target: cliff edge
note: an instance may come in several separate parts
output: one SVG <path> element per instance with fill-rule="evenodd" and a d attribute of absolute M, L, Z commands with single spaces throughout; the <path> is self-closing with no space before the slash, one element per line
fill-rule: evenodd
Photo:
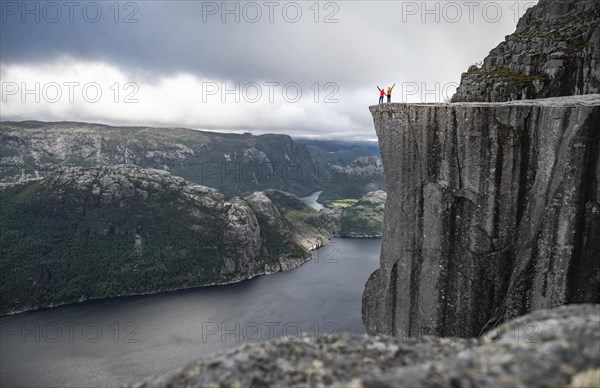
<path fill-rule="evenodd" d="M 497 103 L 415 104 L 384 104 L 370 107 L 380 144 L 388 190 L 382 245 L 381 266 L 368 280 L 363 299 L 363 320 L 369 334 L 407 335 L 478 336 L 485 328 L 537 309 L 592 300 L 600 273 L 600 106 L 600 94 Z"/>

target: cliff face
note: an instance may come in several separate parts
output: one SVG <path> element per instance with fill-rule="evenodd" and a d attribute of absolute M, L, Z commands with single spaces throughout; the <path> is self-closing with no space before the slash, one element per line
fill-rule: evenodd
<path fill-rule="evenodd" d="M 161 170 L 151 170 L 129 165 L 116 166 L 88 168 L 63 168 L 43 179 L 0 188 L 0 314 L 46 306 L 118 295 L 148 293 L 206 285 L 234 282 L 258 275 L 296 267 L 311 257 L 309 250 L 325 243 L 333 234 L 325 216 L 310 208 L 292 195 L 273 190 L 258 192 L 248 199 L 235 197 L 227 201 L 218 190 L 195 184 Z M 273 201 L 268 197 L 286 198 L 296 206 L 293 218 L 281 201 Z M 269 206 L 259 207 L 253 198 L 264 196 Z"/>
<path fill-rule="evenodd" d="M 369 333 L 396 335 L 432 334 L 446 336 L 476 336 L 486 327 L 537 309 L 592 300 L 600 269 L 600 94 L 500 103 L 411 104 L 383 104 L 371 108 L 383 158 L 388 194 L 385 212 L 380 269 L 374 272 L 367 283 L 363 300 L 363 320 Z"/>
<path fill-rule="evenodd" d="M 538 4 L 528 9 L 519 22 L 516 31 L 490 52 L 489 56 L 485 58 L 481 67 L 471 66 L 467 72 L 462 74 L 461 83 L 452 101 L 504 101 L 574 95 L 600 93 L 600 3 L 596 0 L 540 0 Z"/>

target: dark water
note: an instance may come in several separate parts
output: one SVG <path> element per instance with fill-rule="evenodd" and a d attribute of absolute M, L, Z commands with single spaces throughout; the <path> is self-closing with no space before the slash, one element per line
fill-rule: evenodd
<path fill-rule="evenodd" d="M 370 273 L 378 267 L 381 239 L 349 239 L 335 238 L 327 245 L 315 251 L 313 259 L 296 269 L 255 278 L 237 284 L 193 289 L 152 295 L 115 298 L 41 310 L 0 318 L 0 385 L 8 386 L 115 386 L 181 366 L 199 357 L 228 349 L 245 342 L 256 342 L 287 335 L 292 340 L 302 332 L 312 334 L 326 334 L 341 331 L 364 333 L 360 312 L 363 287 Z"/>

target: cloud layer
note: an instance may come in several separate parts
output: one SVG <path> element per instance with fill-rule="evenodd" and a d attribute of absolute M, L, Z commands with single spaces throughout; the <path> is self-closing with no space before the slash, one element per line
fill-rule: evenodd
<path fill-rule="evenodd" d="M 200 129 L 286 133 L 298 136 L 373 138 L 372 122 L 367 107 L 377 102 L 377 85 L 384 87 L 396 83 L 393 100 L 412 102 L 442 100 L 451 95 L 466 67 L 485 56 L 488 51 L 514 30 L 517 19 L 533 2 L 392 2 L 381 1 L 315 2 L 197 2 L 185 1 L 113 2 L 3 2 L 0 29 L 0 75 L 2 83 L 2 120 L 77 120 L 129 125 L 186 126 Z"/>

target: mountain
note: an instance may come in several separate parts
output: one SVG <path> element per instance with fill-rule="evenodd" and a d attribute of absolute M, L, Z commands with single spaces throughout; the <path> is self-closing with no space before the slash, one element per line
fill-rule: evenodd
<path fill-rule="evenodd" d="M 296 142 L 305 144 L 315 159 L 321 166 L 325 167 L 329 164 L 344 167 L 348 165 L 358 158 L 364 156 L 380 156 L 379 145 L 375 142 L 366 141 L 360 142 L 354 141 L 322 140 L 296 139 Z"/>
<path fill-rule="evenodd" d="M 304 196 L 320 190 L 324 191 L 322 200 L 358 198 L 370 191 L 385 188 L 382 168 L 368 176 L 350 171 L 358 169 L 365 170 L 365 164 L 373 163 L 377 165 L 379 150 L 377 143 L 309 140 L 294 140 L 286 135 L 269 134 L 257 136 L 208 132 L 177 128 L 121 127 L 85 123 L 24 121 L 20 122 L 0 122 L 0 183 L 11 183 L 44 177 L 62 167 L 84 167 L 132 164 L 145 168 L 161 169 L 198 184 L 215 188 L 227 196 L 246 196 L 256 191 L 274 189 Z"/>
<path fill-rule="evenodd" d="M 537 5 L 528 9 L 517 25 L 515 33 L 509 35 L 484 59 L 481 67 L 471 66 L 467 72 L 462 74 L 461 83 L 451 101 L 508 101 L 537 98 L 600 93 L 600 3 L 596 0 L 540 0 Z"/>
<path fill-rule="evenodd" d="M 329 204 L 332 200 L 349 199 L 359 199 L 367 193 L 376 190 L 385 190 L 385 181 L 378 143 L 374 142 L 359 142 L 324 140 L 310 140 L 300 139 L 296 141 L 305 144 L 319 165 L 322 178 L 320 182 L 322 192 L 319 197 L 319 202 Z"/>
<path fill-rule="evenodd" d="M 382 162 L 380 156 L 364 156 L 358 158 L 347 166 L 329 165 L 329 177 L 324 183 L 323 189 L 318 199 L 320 203 L 330 203 L 335 200 L 340 199 L 358 199 L 372 191 L 385 190 L 385 179 Z"/>
<path fill-rule="evenodd" d="M 344 237 L 381 237 L 382 233 L 383 225 L 384 210 L 387 196 L 384 191 L 379 190 L 368 193 L 357 201 L 354 205 L 342 209 L 340 220 L 340 230 L 339 234 Z"/>
<path fill-rule="evenodd" d="M 0 188 L 0 237 L 2 258 L 0 262 L 0 314 L 97 298 L 146 293 L 239 281 L 253 276 L 296 267 L 311 257 L 309 250 L 324 244 L 332 235 L 328 219 L 293 196 L 276 190 L 254 193 L 246 199 L 234 197 L 227 200 L 218 190 L 194 184 L 163 170 L 144 169 L 130 164 L 88 168 L 64 167 L 42 179 L 19 184 L 7 185 Z"/>
<path fill-rule="evenodd" d="M 286 135 L 225 134 L 177 128 L 119 127 L 95 124 L 68 122 L 49 123 L 33 121 L 0 123 L 0 154 L 1 182 L 13 182 L 46 175 L 63 166 L 77 166 L 82 167 L 133 164 L 146 168 L 162 169 L 195 183 L 215 188 L 227 196 L 242 196 L 266 189 L 276 189 L 303 196 L 318 190 L 321 185 L 319 167 L 306 146 L 296 142 Z"/>

